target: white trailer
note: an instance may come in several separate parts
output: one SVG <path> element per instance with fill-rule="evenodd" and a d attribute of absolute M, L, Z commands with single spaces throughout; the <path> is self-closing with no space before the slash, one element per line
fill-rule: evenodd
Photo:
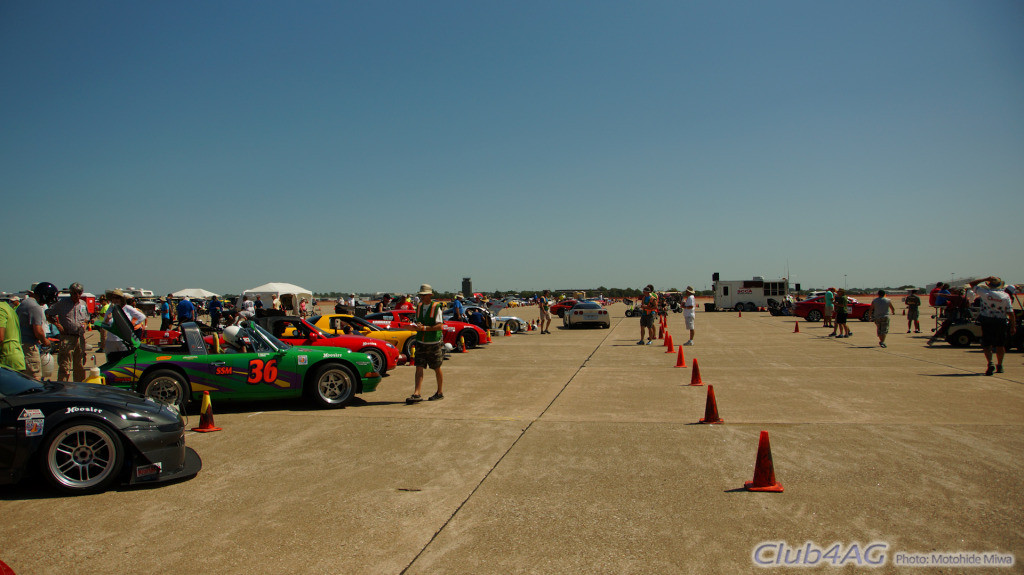
<path fill-rule="evenodd" d="M 756 276 L 749 280 L 719 280 L 719 273 L 714 273 L 713 277 L 714 309 L 733 309 L 739 311 L 751 311 L 768 306 L 768 299 L 773 299 L 782 304 L 789 295 L 789 288 L 788 279 L 784 278 L 776 280 L 767 281 L 762 277 Z"/>

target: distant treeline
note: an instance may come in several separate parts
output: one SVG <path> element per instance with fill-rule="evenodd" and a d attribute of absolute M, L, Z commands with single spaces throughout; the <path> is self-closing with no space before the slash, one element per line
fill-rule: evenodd
<path fill-rule="evenodd" d="M 602 286 L 597 288 L 587 289 L 551 290 L 553 294 L 565 294 L 570 295 L 579 291 L 585 292 L 587 297 L 595 297 L 601 295 L 608 298 L 634 298 L 642 295 L 642 290 L 637 288 L 607 288 Z M 500 290 L 492 292 L 482 292 L 486 297 L 498 299 L 509 297 L 519 297 L 527 299 L 542 294 L 544 290 Z M 314 297 L 321 299 L 336 299 L 340 297 L 348 298 L 351 292 L 331 291 L 333 292 L 324 292 L 314 293 Z M 438 299 L 450 299 L 455 297 L 458 292 L 438 291 L 434 293 Z M 361 299 L 376 298 L 378 294 L 357 294 Z M 661 292 L 682 292 L 676 288 L 671 288 L 667 290 L 657 290 Z M 696 291 L 697 295 L 711 295 L 712 291 Z"/>

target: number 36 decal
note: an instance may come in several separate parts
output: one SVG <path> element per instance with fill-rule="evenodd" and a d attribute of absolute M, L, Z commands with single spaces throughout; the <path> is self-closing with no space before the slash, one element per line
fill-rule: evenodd
<path fill-rule="evenodd" d="M 277 359 L 272 359 L 266 362 L 261 359 L 254 359 L 249 362 L 249 368 L 247 380 L 248 384 L 273 383 L 276 381 L 278 376 Z"/>

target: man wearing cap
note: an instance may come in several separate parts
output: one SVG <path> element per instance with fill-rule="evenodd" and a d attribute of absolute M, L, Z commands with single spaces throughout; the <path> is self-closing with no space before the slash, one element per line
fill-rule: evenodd
<path fill-rule="evenodd" d="M 921 300 L 919 296 L 916 295 L 916 289 L 910 289 L 908 296 L 904 298 L 904 302 L 907 307 L 907 334 L 911 333 L 911 327 L 913 326 L 916 333 L 921 333 L 919 318 L 919 308 L 921 304 Z"/>
<path fill-rule="evenodd" d="M 461 294 L 457 294 L 452 306 L 454 310 L 454 320 L 459 321 L 465 322 L 465 309 L 464 305 L 462 301 L 463 296 Z"/>
<path fill-rule="evenodd" d="M 415 382 L 414 393 L 407 399 L 407 403 L 412 404 L 422 401 L 421 390 L 424 374 L 424 370 L 427 366 L 435 372 L 437 387 L 436 393 L 428 399 L 434 401 L 443 399 L 443 376 L 441 368 L 443 361 L 443 323 L 441 305 L 432 301 L 433 293 L 432 287 L 428 284 L 422 284 L 419 292 L 420 302 L 415 311 L 415 321 L 408 327 L 417 332 L 414 344 Z"/>
<path fill-rule="evenodd" d="M 107 291 L 108 298 L 113 305 L 119 306 L 131 325 L 133 332 L 139 340 L 143 339 L 146 323 L 146 315 L 133 306 L 134 300 L 133 296 L 124 294 L 120 289 Z M 128 350 L 125 344 L 118 336 L 109 333 L 105 341 L 104 352 L 108 354 L 112 352 Z M 105 315 L 103 323 L 110 324 L 112 320 L 112 306 Z"/>
<path fill-rule="evenodd" d="M 975 291 L 982 303 L 980 315 L 978 320 L 982 328 L 982 347 L 988 364 L 985 376 L 991 376 L 994 372 L 1003 373 L 1003 360 L 1006 343 L 1015 331 L 1014 315 L 1009 296 L 1003 289 L 1003 281 L 994 275 L 986 278 L 970 281 L 969 286 Z M 995 351 L 997 364 L 993 367 L 992 358 L 993 347 Z M 985 286 L 980 285 L 983 281 Z"/>
<path fill-rule="evenodd" d="M 692 346 L 695 333 L 695 312 L 696 308 L 695 297 L 695 292 L 692 286 L 688 286 L 685 291 L 685 298 L 683 304 L 683 315 L 686 327 L 689 331 L 689 340 L 682 345 Z"/>
<path fill-rule="evenodd" d="M 15 309 L 6 302 L 0 302 L 0 347 L 0 365 L 4 365 L 18 371 L 23 371 L 26 367 L 24 353 L 22 349 L 19 321 Z"/>
<path fill-rule="evenodd" d="M 168 293 L 166 298 L 161 298 L 160 301 L 161 321 L 160 330 L 165 331 L 171 328 L 174 317 L 171 303 L 173 295 Z"/>
<path fill-rule="evenodd" d="M 375 304 L 374 309 L 375 312 L 382 312 L 386 311 L 390 309 L 391 297 L 389 293 L 385 293 L 377 303 Z"/>
<path fill-rule="evenodd" d="M 210 315 L 210 325 L 214 328 L 218 328 L 221 318 L 223 310 L 223 306 L 217 296 L 210 296 L 209 301 L 207 305 L 207 309 Z"/>
<path fill-rule="evenodd" d="M 79 283 L 75 281 L 68 289 L 70 297 L 62 298 L 47 311 L 46 315 L 49 321 L 55 325 L 59 333 L 60 347 L 58 355 L 58 381 L 76 381 L 81 382 L 85 380 L 85 334 L 89 315 L 85 302 L 81 299 L 85 288 Z"/>

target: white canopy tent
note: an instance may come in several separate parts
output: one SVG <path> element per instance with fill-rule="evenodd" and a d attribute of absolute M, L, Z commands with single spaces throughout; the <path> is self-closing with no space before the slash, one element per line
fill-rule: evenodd
<path fill-rule="evenodd" d="M 246 290 L 242 293 L 243 297 L 247 296 L 251 300 L 255 300 L 256 296 L 260 296 L 265 308 L 271 308 L 273 299 L 275 295 L 281 300 L 283 308 L 291 310 L 298 310 L 300 299 L 305 298 L 308 302 L 312 302 L 312 292 L 306 289 L 296 285 L 287 283 L 268 283 L 257 287 Z"/>
<path fill-rule="evenodd" d="M 179 298 L 189 297 L 188 298 L 206 299 L 210 297 L 218 297 L 221 295 L 201 288 L 193 288 L 189 289 L 184 289 L 171 293 L 172 297 Z"/>

